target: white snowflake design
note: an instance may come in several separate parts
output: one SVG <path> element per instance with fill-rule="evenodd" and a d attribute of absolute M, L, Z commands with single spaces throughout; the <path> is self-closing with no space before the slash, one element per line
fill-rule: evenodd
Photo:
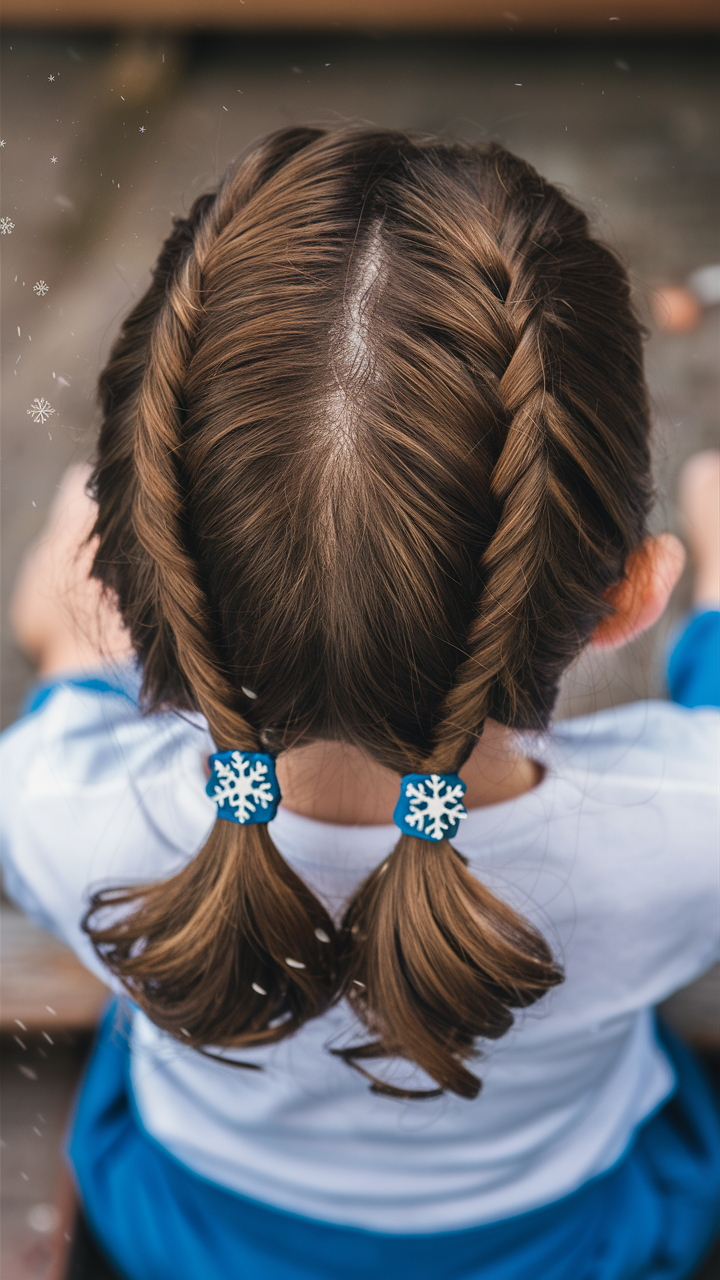
<path fill-rule="evenodd" d="M 11 234 L 14 229 L 15 225 L 9 217 L 2 216 L 4 217 L 0 217 L 0 234 L 5 235 Z"/>
<path fill-rule="evenodd" d="M 31 406 L 27 411 L 28 415 L 32 416 L 34 421 L 38 423 L 44 424 L 49 416 L 53 415 L 55 411 L 45 399 L 36 397 Z"/>
<path fill-rule="evenodd" d="M 256 812 L 258 807 L 267 808 L 274 803 L 272 787 L 266 777 L 269 766 L 259 761 L 251 765 L 239 751 L 232 751 L 231 762 L 225 763 L 217 759 L 213 763 L 214 773 L 220 780 L 214 787 L 213 797 L 219 807 L 225 802 L 234 810 L 237 822 L 244 823 Z"/>
<path fill-rule="evenodd" d="M 434 774 L 429 776 L 428 780 L 417 784 L 409 782 L 405 788 L 405 795 L 409 801 L 409 811 L 405 818 L 407 825 L 416 828 L 426 836 L 437 841 L 443 839 L 451 826 L 456 822 L 468 816 L 462 801 L 464 787 L 460 784 L 451 786 L 439 775 Z"/>
<path fill-rule="evenodd" d="M 33 287 L 33 290 L 37 295 L 42 297 L 49 291 L 49 287 L 44 280 L 40 279 Z"/>

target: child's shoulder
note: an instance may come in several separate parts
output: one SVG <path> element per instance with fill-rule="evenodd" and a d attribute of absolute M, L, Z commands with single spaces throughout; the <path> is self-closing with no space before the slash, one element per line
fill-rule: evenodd
<path fill-rule="evenodd" d="M 29 782 L 47 767 L 66 784 L 70 778 L 77 784 L 97 784 L 116 774 L 118 763 L 122 763 L 122 773 L 151 775 L 164 772 L 173 765 L 175 755 L 191 745 L 196 752 L 206 746 L 207 727 L 202 717 L 171 712 L 145 716 L 139 706 L 141 674 L 137 666 L 128 664 L 88 675 L 72 675 L 36 686 L 27 699 L 19 719 L 2 735 L 6 766 L 12 769 L 14 762 L 23 757 L 32 770 Z"/>
<path fill-rule="evenodd" d="M 643 701 L 556 723 L 549 736 L 547 746 L 549 756 L 560 771 L 590 773 L 629 780 L 633 778 L 686 784 L 690 789 L 718 791 L 718 758 L 720 750 L 720 712 L 714 708 L 687 709 L 670 702 L 658 701 Z"/>
<path fill-rule="evenodd" d="M 549 772 L 557 785 L 551 793 L 555 798 L 549 818 L 559 859 L 570 858 L 575 891 L 591 913 L 605 905 L 616 923 L 622 913 L 649 921 L 662 919 L 670 937 L 678 932 L 664 917 L 683 907 L 685 924 L 717 942 L 717 859 L 720 774 L 718 763 L 720 716 L 714 708 L 690 710 L 662 701 L 637 702 L 558 724 L 547 742 Z"/>
<path fill-rule="evenodd" d="M 14 860 L 27 876 L 35 868 L 38 882 L 61 863 L 77 887 L 116 872 L 129 876 L 168 875 L 198 847 L 213 819 L 213 806 L 204 793 L 203 759 L 214 748 L 202 717 L 169 712 L 145 716 L 139 706 L 140 675 L 136 668 L 124 667 L 82 677 L 71 676 L 35 689 L 19 720 L 3 734 L 2 809 L 1 818 L 5 862 Z"/>

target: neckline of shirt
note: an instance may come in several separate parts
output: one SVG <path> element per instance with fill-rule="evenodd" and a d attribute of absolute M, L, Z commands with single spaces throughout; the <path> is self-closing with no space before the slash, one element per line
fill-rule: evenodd
<path fill-rule="evenodd" d="M 397 842 L 400 832 L 393 823 L 368 825 L 335 824 L 308 817 L 286 808 L 281 803 L 276 816 L 269 828 L 274 839 L 293 850 L 293 861 L 312 862 L 324 861 L 324 855 L 342 853 L 346 858 L 374 863 Z M 552 801 L 559 779 L 543 750 L 534 741 L 532 756 L 543 769 L 543 776 L 536 786 L 519 796 L 498 803 L 471 809 L 452 843 L 461 852 L 476 856 L 478 843 L 483 847 L 483 856 L 487 852 L 486 843 L 491 841 L 494 849 L 517 843 L 527 831 L 535 831 L 539 821 L 546 820 L 552 811 Z"/>

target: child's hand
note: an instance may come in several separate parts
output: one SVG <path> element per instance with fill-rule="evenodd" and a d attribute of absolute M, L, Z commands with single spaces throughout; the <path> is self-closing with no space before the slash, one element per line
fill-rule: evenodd
<path fill-rule="evenodd" d="M 707 450 L 692 456 L 681 471 L 679 487 L 679 508 L 687 542 L 694 564 L 693 602 L 696 608 L 716 609 L 720 607 L 720 450 Z"/>
<path fill-rule="evenodd" d="M 90 469 L 85 465 L 70 467 L 63 477 L 58 494 L 51 507 L 45 528 L 25 556 L 10 602 L 10 620 L 19 645 L 36 665 L 40 676 L 45 677 L 63 672 L 92 669 L 104 664 L 110 659 L 125 659 L 132 655 L 130 642 L 114 603 L 104 595 L 100 584 L 88 577 L 95 547 L 86 542 L 94 520 L 94 505 L 84 492 Z"/>

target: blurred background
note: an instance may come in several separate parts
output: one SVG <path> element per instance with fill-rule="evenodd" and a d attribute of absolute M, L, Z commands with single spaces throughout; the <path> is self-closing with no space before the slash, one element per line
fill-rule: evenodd
<path fill-rule="evenodd" d="M 717 443 L 719 307 L 696 292 L 678 313 L 664 287 L 683 287 L 694 271 L 719 262 L 717 8 L 713 1 L 511 0 L 443 0 L 186 0 L 4 0 L 2 91 L 0 242 L 2 250 L 2 601 L 5 606 L 23 551 L 37 534 L 65 467 L 92 455 L 97 419 L 94 385 L 121 318 L 142 290 L 169 222 L 215 181 L 228 161 L 269 131 L 291 123 L 365 122 L 475 140 L 497 138 L 573 194 L 629 266 L 639 309 L 649 329 L 647 365 L 655 416 L 656 527 L 675 528 L 674 494 L 678 470 L 689 453 Z M 2 1280 L 60 1279 L 63 1199 L 59 1146 L 70 1100 L 104 990 L 64 950 L 3 902 L 3 1007 Z M 682 581 L 669 617 L 623 654 L 579 663 L 566 682 L 560 711 L 570 715 L 643 697 L 662 696 L 661 661 L 669 630 L 687 604 L 687 582 Z M 669 1015 L 713 1061 L 720 1051 L 715 974 L 672 1001 Z M 2 723 L 11 723 L 34 676 L 14 643 L 2 608 Z"/>

